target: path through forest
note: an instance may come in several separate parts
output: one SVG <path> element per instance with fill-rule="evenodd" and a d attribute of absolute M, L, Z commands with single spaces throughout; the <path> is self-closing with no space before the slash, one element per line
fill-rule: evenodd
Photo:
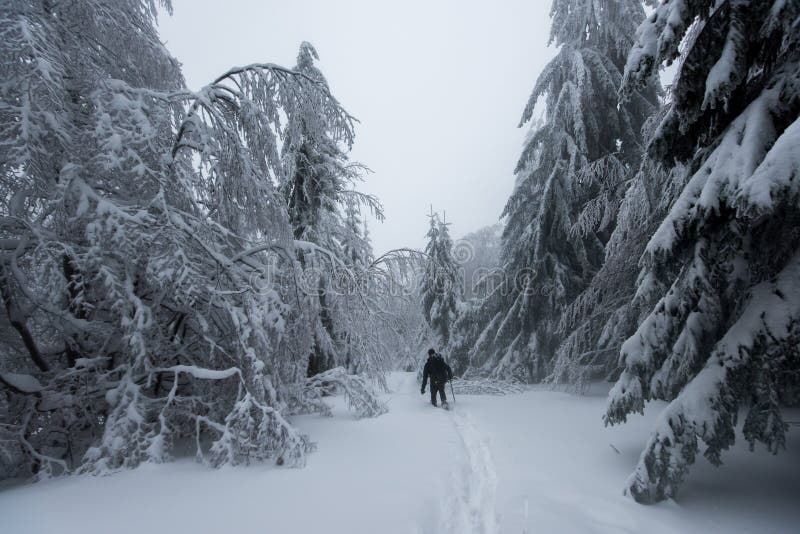
<path fill-rule="evenodd" d="M 0 491 L 0 515 L 3 534 L 215 534 L 227 532 L 262 534 L 495 534 L 617 532 L 683 533 L 792 532 L 800 520 L 797 498 L 800 493 L 800 438 L 796 430 L 790 431 L 785 457 L 749 452 L 741 441 L 723 458 L 727 464 L 716 470 L 700 458 L 677 501 L 642 507 L 620 494 L 623 483 L 636 461 L 659 407 L 621 427 L 605 429 L 600 419 L 605 401 L 603 387 L 581 397 L 542 389 L 508 396 L 459 396 L 452 412 L 432 408 L 412 373 L 394 373 L 389 381 L 394 393 L 385 395 L 391 411 L 377 419 L 355 419 L 339 398 L 334 401 L 334 417 L 303 416 L 296 421 L 319 445 L 303 470 L 260 465 L 210 470 L 189 459 L 161 465 L 152 465 L 106 477 L 75 477 Z"/>

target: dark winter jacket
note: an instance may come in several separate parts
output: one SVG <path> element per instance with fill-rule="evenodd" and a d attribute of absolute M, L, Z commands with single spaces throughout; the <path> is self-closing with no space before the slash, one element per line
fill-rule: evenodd
<path fill-rule="evenodd" d="M 453 378 L 452 368 L 445 362 L 441 355 L 436 354 L 429 357 L 423 369 L 423 377 L 422 388 L 424 391 L 429 377 L 431 378 L 431 383 L 443 383 Z"/>

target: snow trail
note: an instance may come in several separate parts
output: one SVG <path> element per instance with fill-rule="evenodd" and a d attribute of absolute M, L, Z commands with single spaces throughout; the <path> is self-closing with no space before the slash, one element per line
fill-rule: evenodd
<path fill-rule="evenodd" d="M 452 419 L 463 448 L 463 457 L 452 474 L 449 490 L 441 511 L 438 531 L 450 534 L 495 534 L 499 531 L 495 504 L 495 496 L 497 485 L 497 476 L 489 445 L 477 428 L 468 412 L 459 409 L 452 411 Z"/>
<path fill-rule="evenodd" d="M 475 534 L 574 533 L 729 534 L 741 532 L 795 533 L 800 516 L 796 503 L 800 490 L 800 435 L 793 431 L 788 434 L 786 456 L 750 450 L 744 439 L 738 439 L 722 469 L 703 462 L 694 466 L 679 500 L 645 507 L 622 495 L 621 488 L 660 409 L 655 405 L 623 427 L 604 428 L 600 419 L 608 386 L 581 397 L 540 389 L 507 396 L 460 395 L 452 411 L 434 409 L 420 392 L 414 373 L 393 373 L 388 380 L 393 392 L 385 396 L 391 411 L 375 419 L 360 419 L 347 409 L 345 399 L 331 396 L 332 417 L 302 416 L 293 421 L 319 445 L 304 469 L 288 469 L 268 464 L 211 470 L 188 458 L 165 464 L 149 464 L 108 477 L 77 476 L 31 485 L 8 487 L 0 491 L 0 530 L 3 534 L 172 534 L 176 533 L 301 534 L 324 532 L 332 534 Z M 789 411 L 792 420 L 800 419 L 800 410 Z M 315 513 L 307 513 L 311 502 Z"/>

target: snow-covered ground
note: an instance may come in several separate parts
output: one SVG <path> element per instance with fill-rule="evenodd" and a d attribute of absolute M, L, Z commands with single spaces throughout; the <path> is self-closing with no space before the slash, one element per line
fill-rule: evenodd
<path fill-rule="evenodd" d="M 487 438 L 493 455 L 498 481 L 496 507 L 503 533 L 512 534 L 542 532 L 575 533 L 589 532 L 608 533 L 758 533 L 797 532 L 800 524 L 800 433 L 795 426 L 787 438 L 787 450 L 776 457 L 761 449 L 752 454 L 741 436 L 734 449 L 723 455 L 724 466 L 715 469 L 702 456 L 692 468 L 677 500 L 650 506 L 640 505 L 620 493 L 623 485 L 636 463 L 660 406 L 650 406 L 644 417 L 634 417 L 624 426 L 604 428 L 601 419 L 604 410 L 607 388 L 582 396 L 543 390 L 503 397 L 477 397 L 461 399 L 460 409 L 469 412 L 480 430 Z M 800 420 L 800 414 L 794 410 L 792 419 Z"/>
<path fill-rule="evenodd" d="M 620 491 L 646 439 L 655 409 L 619 428 L 604 429 L 600 418 L 605 400 L 603 391 L 579 397 L 541 389 L 504 397 L 459 396 L 452 412 L 430 408 L 412 374 L 398 373 L 392 376 L 393 393 L 387 396 L 391 412 L 376 419 L 355 420 L 338 402 L 332 418 L 306 416 L 296 421 L 319 445 L 303 470 L 260 466 L 209 470 L 188 459 L 164 465 L 150 465 L 108 477 L 77 477 L 0 491 L 0 531 L 4 534 L 158 534 L 162 533 L 389 534 L 509 534 L 563 532 L 725 532 L 796 532 L 800 517 L 800 431 L 790 432 L 786 452 L 776 457 L 760 452 L 752 455 L 742 443 L 723 457 L 727 464 L 718 470 L 699 460 L 677 501 L 643 507 L 622 496 Z"/>

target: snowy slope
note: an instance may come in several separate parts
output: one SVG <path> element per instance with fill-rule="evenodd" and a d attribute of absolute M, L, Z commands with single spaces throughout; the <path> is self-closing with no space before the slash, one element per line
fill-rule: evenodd
<path fill-rule="evenodd" d="M 786 451 L 776 457 L 764 451 L 750 452 L 740 436 L 735 448 L 723 456 L 724 465 L 718 470 L 699 457 L 676 500 L 649 506 L 640 505 L 622 495 L 623 485 L 635 464 L 661 406 L 650 406 L 644 417 L 634 417 L 621 427 L 604 428 L 602 423 L 607 387 L 582 396 L 544 390 L 504 397 L 473 397 L 461 399 L 461 408 L 470 412 L 476 424 L 489 439 L 499 481 L 496 507 L 504 534 L 544 532 L 577 533 L 588 532 L 611 533 L 627 532 L 672 533 L 797 532 L 800 517 L 800 431 L 789 431 Z M 789 413 L 790 420 L 800 420 L 800 412 Z"/>
<path fill-rule="evenodd" d="M 399 373 L 391 377 L 395 392 L 387 396 L 391 412 L 376 419 L 355 420 L 338 402 L 332 418 L 304 417 L 298 423 L 319 444 L 304 470 L 258 466 L 209 470 L 189 460 L 163 465 L 153 465 L 108 477 L 79 477 L 0 491 L 1 533 L 6 534 L 72 534 L 251 533 L 300 534 L 322 532 L 329 534 L 515 534 L 541 532 L 791 532 L 800 521 L 800 457 L 800 437 L 796 431 L 789 434 L 788 452 L 778 457 L 748 453 L 742 444 L 726 456 L 723 469 L 713 469 L 703 461 L 694 468 L 679 500 L 645 508 L 620 495 L 623 483 L 636 461 L 657 409 L 621 428 L 603 429 L 604 392 L 580 397 L 549 391 L 533 391 L 505 397 L 459 396 L 452 412 L 432 409 L 421 395 L 412 373 Z"/>
<path fill-rule="evenodd" d="M 310 455 L 306 468 L 295 469 L 255 466 L 210 470 L 190 460 L 161 465 L 152 465 L 108 477 L 76 477 L 0 492 L 0 533 L 5 534 L 157 534 L 165 533 L 220 534 L 233 531 L 237 534 L 346 533 L 397 533 L 434 532 L 421 527 L 438 524 L 438 496 L 442 494 L 450 465 L 449 453 L 458 442 L 447 412 L 433 410 L 423 402 L 413 375 L 393 376 L 396 393 L 389 396 L 390 413 L 375 419 L 357 420 L 339 403 L 332 418 L 310 416 L 299 418 L 298 424 L 318 445 L 318 451 Z M 47 509 L 47 515 L 32 512 Z"/>

